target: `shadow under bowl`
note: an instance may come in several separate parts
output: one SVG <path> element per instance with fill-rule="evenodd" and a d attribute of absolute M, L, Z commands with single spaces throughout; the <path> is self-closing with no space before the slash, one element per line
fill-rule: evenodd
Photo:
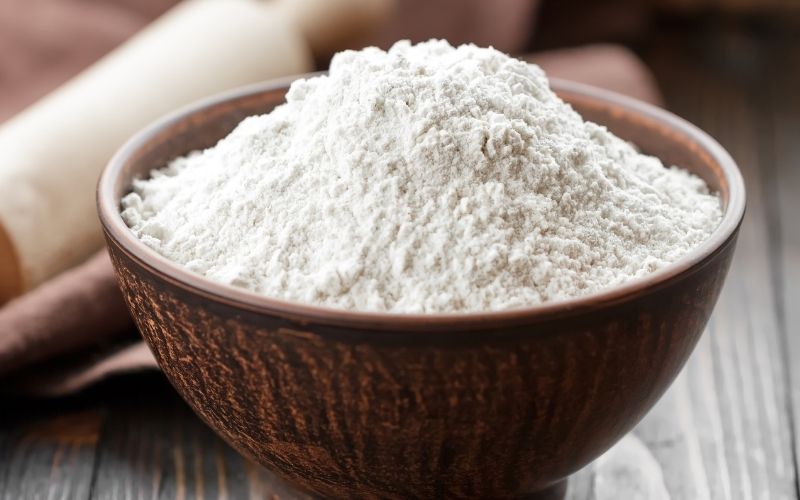
<path fill-rule="evenodd" d="M 201 102 L 168 116 L 132 138 L 111 160 L 98 185 L 98 207 L 113 263 L 131 313 L 167 377 L 200 417 L 236 449 L 306 491 L 328 497 L 400 498 L 465 497 L 498 498 L 556 498 L 563 494 L 564 479 L 605 451 L 637 423 L 670 385 L 693 349 L 713 309 L 729 267 L 745 205 L 744 183 L 732 159 L 716 142 L 700 130 L 666 111 L 600 89 L 562 81 L 553 82 L 553 89 L 587 119 L 597 122 L 668 164 L 680 165 L 703 178 L 723 198 L 724 221 L 707 241 L 681 260 L 644 278 L 593 295 L 510 311 L 463 314 L 411 315 L 343 311 L 276 300 L 208 281 L 166 260 L 139 242 L 120 218 L 120 198 L 131 189 L 132 180 L 188 152 L 214 145 L 248 115 L 264 113 L 283 102 L 289 81 L 256 85 Z"/>

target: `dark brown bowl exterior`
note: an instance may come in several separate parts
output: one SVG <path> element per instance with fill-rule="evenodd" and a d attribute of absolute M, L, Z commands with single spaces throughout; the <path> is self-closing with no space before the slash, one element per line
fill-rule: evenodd
<path fill-rule="evenodd" d="M 683 365 L 700 336 L 717 299 L 732 256 L 744 201 L 743 185 L 730 159 L 670 116 L 611 94 L 565 82 L 554 86 L 580 112 L 670 163 L 681 164 L 702 176 L 722 194 L 728 212 L 739 218 L 711 249 L 676 272 L 622 291 L 556 305 L 512 312 L 461 317 L 361 315 L 282 303 L 251 296 L 171 269 L 119 228 L 119 199 L 130 187 L 131 179 L 193 149 L 211 146 L 246 115 L 265 112 L 283 101 L 284 86 L 253 87 L 177 114 L 141 135 L 119 153 L 100 182 L 99 205 L 114 266 L 133 316 L 169 380 L 200 416 L 238 450 L 306 490 L 327 497 L 400 498 L 466 497 L 481 498 L 521 497 L 551 487 L 599 455 L 633 427 L 664 392 Z"/>

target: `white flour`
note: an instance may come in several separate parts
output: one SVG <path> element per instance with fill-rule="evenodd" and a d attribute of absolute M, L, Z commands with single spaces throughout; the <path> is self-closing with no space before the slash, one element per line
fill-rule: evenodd
<path fill-rule="evenodd" d="M 699 178 L 640 154 L 602 127 L 584 120 L 550 90 L 542 70 L 493 50 L 433 41 L 414 46 L 402 41 L 386 52 L 374 48 L 340 53 L 333 60 L 329 75 L 294 82 L 287 96 L 287 103 L 266 115 L 250 117 L 213 148 L 178 159 L 134 185 L 134 192 L 123 199 L 123 218 L 142 241 L 166 257 L 210 279 L 279 298 L 350 309 L 404 312 L 444 312 L 506 309 L 582 295 L 641 276 L 675 260 L 708 237 L 721 219 L 720 202 Z"/>

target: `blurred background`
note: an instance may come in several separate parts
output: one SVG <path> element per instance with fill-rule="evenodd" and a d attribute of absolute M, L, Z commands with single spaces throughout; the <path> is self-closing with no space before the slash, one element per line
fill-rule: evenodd
<path fill-rule="evenodd" d="M 184 0 L 0 0 L 0 305 L 0 452 L 0 498 L 85 498 L 216 497 L 224 486 L 232 498 L 287 493 L 278 481 L 234 453 L 191 414 L 160 374 L 128 317 L 103 249 L 93 206 L 93 186 L 108 157 L 133 132 L 156 117 L 197 98 L 246 83 L 325 68 L 337 50 L 437 38 L 491 46 L 542 65 L 549 74 L 611 89 L 667 108 L 706 130 L 725 146 L 743 170 L 748 190 L 748 210 L 732 276 L 721 300 L 722 309 L 745 314 L 720 340 L 713 336 L 689 365 L 715 374 L 720 434 L 701 446 L 710 467 L 706 486 L 691 491 L 684 480 L 666 484 L 674 498 L 797 498 L 796 443 L 800 373 L 791 367 L 792 353 L 800 355 L 800 343 L 792 334 L 800 320 L 800 227 L 794 219 L 800 212 L 800 0 Z M 738 390 L 754 384 L 760 387 L 756 404 L 738 396 Z M 679 433 L 666 440 L 652 439 L 651 446 L 674 446 L 686 437 Z M 745 451 L 760 448 L 758 458 Z"/>
<path fill-rule="evenodd" d="M 657 73 L 665 57 L 680 55 L 682 50 L 692 51 L 694 58 L 713 65 L 717 71 L 756 75 L 763 66 L 781 57 L 794 57 L 800 3 L 796 0 L 609 0 L 597 2 L 588 0 L 397 0 L 331 1 L 342 6 L 337 18 L 316 19 L 308 30 L 317 67 L 324 68 L 332 51 L 369 45 L 389 46 L 393 41 L 407 37 L 418 42 L 432 37 L 445 38 L 455 44 L 467 42 L 492 46 L 513 54 L 527 54 L 538 51 L 610 42 L 633 49 Z M 0 120 L 8 118 L 81 71 L 179 2 L 172 0 L 0 0 Z M 297 0 L 327 14 L 335 9 L 320 1 Z M 599 54 L 596 67 L 573 69 L 580 72 L 607 71 Z M 269 57 L 268 48 L 252 47 L 262 57 Z M 612 57 L 625 57 L 616 52 Z"/>

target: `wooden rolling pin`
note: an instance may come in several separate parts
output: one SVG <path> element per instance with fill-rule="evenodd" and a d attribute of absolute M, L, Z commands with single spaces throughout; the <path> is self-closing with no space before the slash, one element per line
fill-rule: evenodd
<path fill-rule="evenodd" d="M 129 136 L 159 116 L 200 97 L 256 81 L 313 70 L 313 50 L 327 52 L 347 38 L 345 34 L 359 33 L 386 14 L 389 0 L 287 0 L 270 2 L 254 0 L 186 0 L 80 75 L 0 127 L 0 304 L 83 260 L 103 244 L 95 212 L 94 191 L 97 178 L 111 155 Z"/>

